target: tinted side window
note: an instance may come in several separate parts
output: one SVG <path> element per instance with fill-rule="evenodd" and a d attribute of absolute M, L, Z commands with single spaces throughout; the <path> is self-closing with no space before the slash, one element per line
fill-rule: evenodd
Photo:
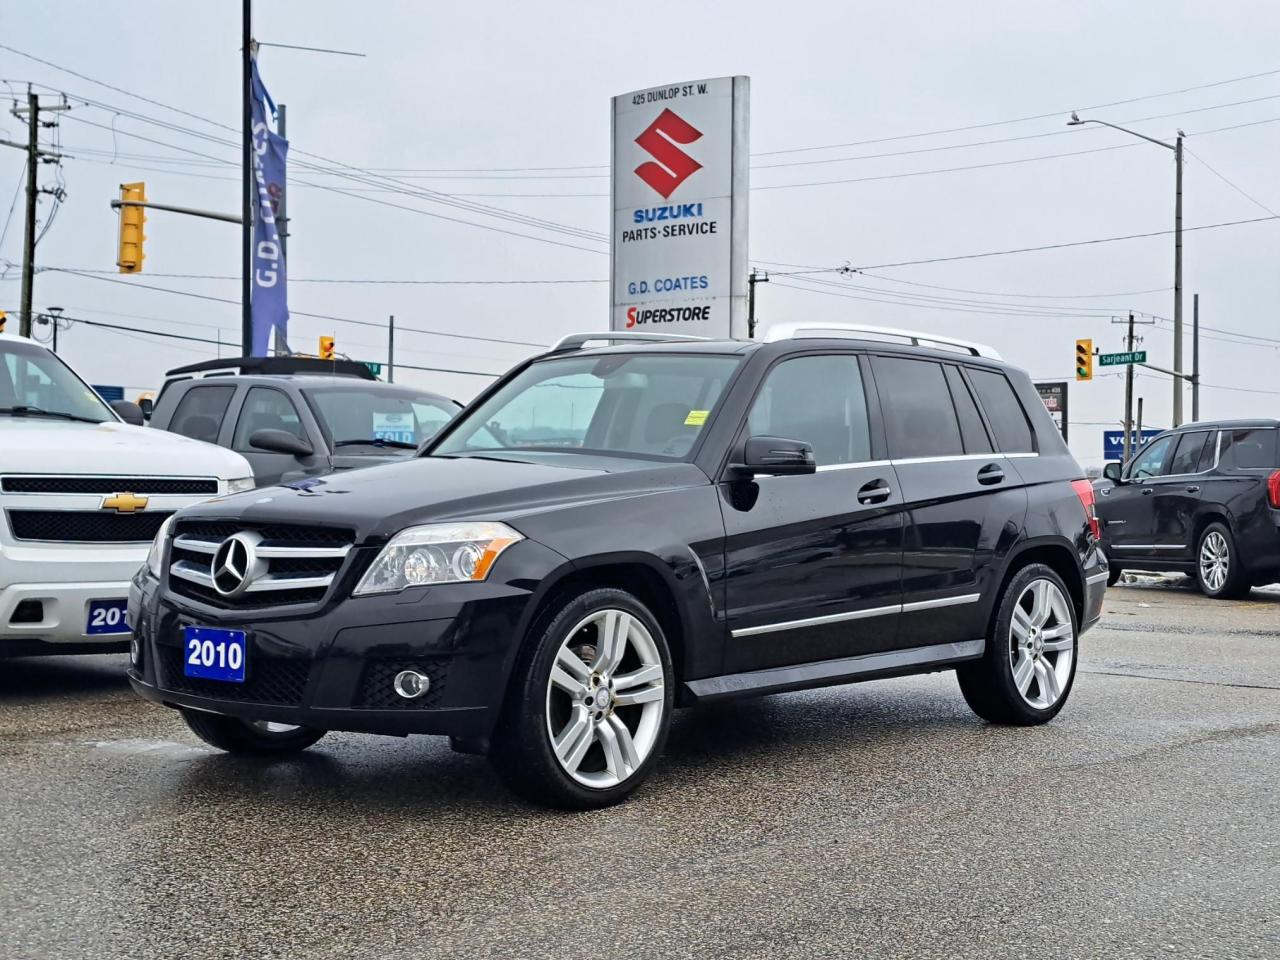
<path fill-rule="evenodd" d="M 232 448 L 239 451 L 258 452 L 248 441 L 254 432 L 264 429 L 283 430 L 301 439 L 306 439 L 296 408 L 287 395 L 275 388 L 254 387 L 249 391 L 237 422 Z"/>
<path fill-rule="evenodd" d="M 1173 475 L 1196 473 L 1206 439 L 1211 435 L 1207 432 L 1194 432 L 1182 435 L 1173 456 L 1168 474 Z"/>
<path fill-rule="evenodd" d="M 222 421 L 236 388 L 232 385 L 195 386 L 188 390 L 179 402 L 167 430 L 195 439 L 213 443 L 217 441 Z"/>
<path fill-rule="evenodd" d="M 1133 480 L 1162 475 L 1166 470 L 1176 437 L 1172 436 L 1165 436 L 1154 441 L 1141 451 L 1132 464 L 1130 476 Z"/>
<path fill-rule="evenodd" d="M 1221 466 L 1226 469 L 1280 468 L 1280 457 L 1277 450 L 1277 437 L 1278 431 L 1272 428 L 1256 428 L 1222 432 Z"/>
<path fill-rule="evenodd" d="M 1007 378 L 998 372 L 969 368 L 968 374 L 976 389 L 994 433 L 1000 450 L 1005 453 L 1034 452 L 1035 448 L 1031 428 L 1024 410 Z"/>
<path fill-rule="evenodd" d="M 884 417 L 890 457 L 899 459 L 959 455 L 964 452 L 958 420 L 941 364 L 931 361 L 876 356 L 874 360 L 877 385 Z"/>
<path fill-rule="evenodd" d="M 1210 469 L 1214 466 L 1217 453 L 1218 443 L 1218 436 L 1217 432 L 1212 431 L 1208 433 L 1207 438 L 1197 465 L 1197 472 L 1202 472 Z"/>
<path fill-rule="evenodd" d="M 870 437 L 865 395 L 857 356 L 848 355 L 799 357 L 780 362 L 769 372 L 753 405 L 748 421 L 748 436 L 769 436 L 805 441 L 813 445 L 818 466 L 862 462 L 870 460 Z"/>
<path fill-rule="evenodd" d="M 986 453 L 994 450 L 971 391 L 956 367 L 946 366 L 945 372 L 958 417 L 966 453 Z"/>

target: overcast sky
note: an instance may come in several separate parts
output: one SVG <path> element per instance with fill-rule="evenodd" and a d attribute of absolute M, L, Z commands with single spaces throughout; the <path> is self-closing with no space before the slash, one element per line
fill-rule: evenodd
<path fill-rule="evenodd" d="M 1185 221 L 1187 228 L 1280 213 L 1280 73 L 1169 96 L 1152 96 L 1280 69 L 1280 5 L 1265 2 L 855 3 L 417 3 L 257 0 L 254 33 L 259 40 L 357 50 L 363 59 L 264 48 L 261 72 L 275 100 L 288 105 L 292 149 L 290 303 L 295 310 L 384 324 L 395 313 L 401 363 L 498 373 L 539 344 L 571 331 L 608 325 L 607 262 L 608 202 L 609 97 L 638 87 L 739 73 L 752 79 L 750 261 L 777 273 L 759 295 L 760 322 L 843 319 L 929 330 L 990 342 L 1038 379 L 1070 378 L 1075 338 L 1089 336 L 1104 350 L 1122 350 L 1121 318 L 1131 309 L 1166 319 L 1141 329 L 1153 364 L 1171 364 L 1172 236 L 950 262 L 868 269 L 873 276 L 780 275 L 804 267 L 864 267 L 1167 230 L 1173 227 L 1173 154 L 1104 128 L 1066 129 L 1068 110 L 1144 97 L 1087 113 L 1164 139 L 1186 130 Z M 239 281 L 161 275 L 237 275 L 239 234 L 232 225 L 152 212 L 142 276 L 114 274 L 116 217 L 108 205 L 120 182 L 145 179 L 150 200 L 238 212 L 237 150 L 212 141 L 236 134 L 0 49 L 0 90 L 24 93 L 27 80 L 69 95 L 75 107 L 60 122 L 66 200 L 39 247 L 40 265 L 96 271 L 125 284 L 49 272 L 37 276 L 35 309 L 63 306 L 68 316 L 227 341 L 239 340 L 238 306 L 131 287 L 143 284 L 235 300 Z M 0 0 L 0 42 L 89 77 L 225 125 L 238 124 L 239 3 L 143 2 L 122 7 L 79 0 L 40 5 Z M 1184 246 L 1188 364 L 1192 292 L 1202 296 L 1203 417 L 1274 415 L 1280 410 L 1280 220 L 1188 232 Z M 91 381 L 154 389 L 166 368 L 212 356 L 218 348 L 79 325 L 61 333 L 62 354 Z M 1113 374 L 1071 388 L 1072 448 L 1084 464 L 1101 463 L 1101 427 L 1122 417 L 1123 379 Z M 293 315 L 290 342 L 305 350 L 326 332 L 358 359 L 385 360 L 384 329 Z M 588 236 L 481 215 L 404 193 L 432 189 L 587 232 Z M 1137 382 L 1149 425 L 1168 425 L 1172 390 L 1168 379 L 1145 371 Z M 481 377 L 406 371 L 398 378 L 467 399 L 487 381 Z M 0 218 L 23 181 L 22 153 L 0 149 Z M 439 285 L 313 283 L 334 280 L 556 280 L 576 283 Z M 21 259 L 21 199 L 0 245 L 0 258 Z M 353 180 L 301 169 L 302 162 L 377 170 Z M 0 304 L 16 321 L 17 270 L 0 279 Z M 409 328 L 493 337 L 497 343 L 414 334 Z M 26 138 L 5 104 L 0 139 Z M 1048 114 L 1052 116 L 922 137 L 911 135 Z M 444 215 L 530 235 L 530 240 L 439 218 Z M 112 107 L 166 122 L 175 130 L 113 113 Z M 1244 344 L 1223 330 L 1269 338 Z"/>

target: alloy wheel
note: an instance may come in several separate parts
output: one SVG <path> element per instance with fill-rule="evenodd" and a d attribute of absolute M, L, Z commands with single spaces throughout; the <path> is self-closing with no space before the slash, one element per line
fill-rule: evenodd
<path fill-rule="evenodd" d="M 562 769 L 580 784 L 599 789 L 614 787 L 631 777 L 645 762 L 657 742 L 665 708 L 665 676 L 659 649 L 648 629 L 637 617 L 621 609 L 604 609 L 591 614 L 574 626 L 558 649 L 547 686 L 546 723 L 553 751 Z"/>
<path fill-rule="evenodd" d="M 1075 631 L 1068 600 L 1056 583 L 1046 579 L 1037 579 L 1028 584 L 1018 598 L 1011 621 L 1009 640 L 1009 653 L 1015 687 L 1026 703 L 1037 709 L 1048 709 L 1058 702 L 1070 680 L 1075 646 Z"/>
<path fill-rule="evenodd" d="M 1223 589 L 1228 577 L 1230 557 L 1229 550 L 1225 537 L 1217 530 L 1213 530 L 1204 537 L 1200 549 L 1199 564 L 1202 581 L 1209 590 L 1216 593 Z"/>

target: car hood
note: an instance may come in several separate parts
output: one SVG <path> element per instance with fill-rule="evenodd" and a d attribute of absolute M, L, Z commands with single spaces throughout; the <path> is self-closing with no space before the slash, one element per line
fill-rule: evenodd
<path fill-rule="evenodd" d="M 217 446 L 163 431 L 116 422 L 93 424 L 36 417 L 7 417 L 0 417 L 0 471 L 7 473 L 86 475 L 242 478 L 252 476 L 252 467 L 241 455 Z"/>
<path fill-rule="evenodd" d="M 473 458 L 421 458 L 297 481 L 212 500 L 183 511 L 182 516 L 256 523 L 280 523 L 345 527 L 355 529 L 358 541 L 385 538 L 412 524 L 461 519 L 509 520 L 518 529 L 520 517 L 588 502 L 598 502 L 711 483 L 705 473 L 689 463 L 666 464 L 574 455 L 554 464 Z"/>

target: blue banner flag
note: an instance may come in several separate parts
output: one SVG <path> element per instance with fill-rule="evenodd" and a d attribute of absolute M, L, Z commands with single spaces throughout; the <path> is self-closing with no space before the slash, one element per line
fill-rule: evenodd
<path fill-rule="evenodd" d="M 267 118 L 268 107 L 274 122 L 275 106 L 261 81 L 255 57 L 252 62 L 252 122 L 253 170 L 257 192 L 253 231 L 252 326 L 252 356 L 266 356 L 272 348 L 272 333 L 276 350 L 287 351 L 288 317 L 286 267 L 276 217 L 286 181 L 287 141 L 272 130 Z"/>

